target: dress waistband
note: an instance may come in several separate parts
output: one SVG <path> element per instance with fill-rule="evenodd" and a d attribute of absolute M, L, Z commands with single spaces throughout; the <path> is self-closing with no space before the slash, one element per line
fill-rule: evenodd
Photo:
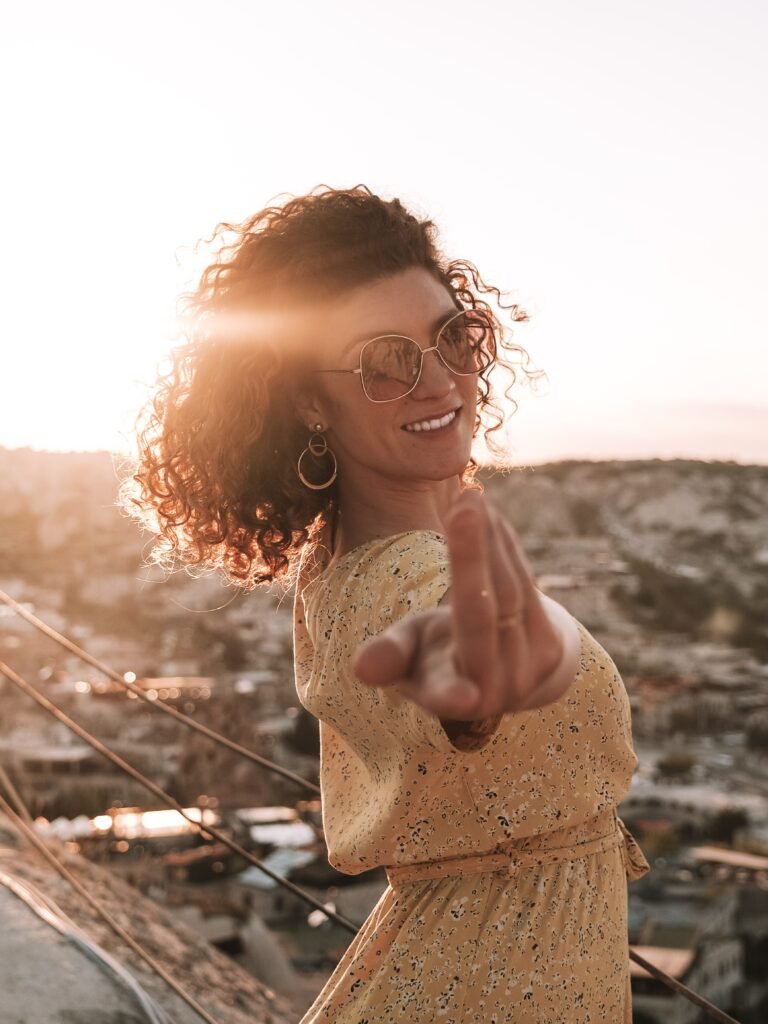
<path fill-rule="evenodd" d="M 496 850 L 484 853 L 404 865 L 385 867 L 390 886 L 396 888 L 398 884 L 419 880 L 503 870 L 512 878 L 523 866 L 534 867 L 547 863 L 575 859 L 620 847 L 628 880 L 637 880 L 650 870 L 650 865 L 637 842 L 618 815 L 614 807 L 609 807 L 588 821 L 575 826 L 511 840 Z"/>

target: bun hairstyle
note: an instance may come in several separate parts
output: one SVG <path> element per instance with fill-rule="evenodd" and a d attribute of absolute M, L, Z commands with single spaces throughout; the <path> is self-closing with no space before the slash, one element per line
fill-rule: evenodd
<path fill-rule="evenodd" d="M 517 377 L 505 354 L 529 355 L 505 336 L 505 329 L 480 293 L 495 293 L 498 306 L 509 311 L 512 322 L 529 318 L 516 304 L 502 306 L 500 290 L 486 285 L 468 260 L 447 260 L 438 247 L 435 223 L 411 214 L 398 199 L 384 200 L 361 184 L 348 190 L 319 185 L 308 193 L 262 209 L 240 224 L 219 223 L 207 243 L 222 239 L 217 258 L 204 269 L 195 290 L 181 294 L 178 303 L 182 342 L 170 352 L 171 370 L 157 378 L 152 395 L 135 420 L 139 454 L 120 486 L 120 507 L 157 535 L 149 560 L 170 569 L 178 559 L 190 569 L 221 570 L 228 582 L 249 590 L 278 581 L 288 588 L 294 583 L 299 554 L 307 541 L 313 544 L 337 507 L 337 482 L 326 490 L 312 491 L 301 483 L 295 467 L 309 435 L 289 399 L 291 389 L 306 381 L 306 369 L 291 348 L 268 339 L 256 344 L 249 325 L 298 299 L 331 298 L 344 291 L 410 267 L 424 267 L 449 289 L 459 308 L 481 308 L 490 316 L 494 329 L 488 341 L 492 363 L 479 374 L 478 412 L 473 437 L 482 429 L 488 449 L 503 467 L 509 465 L 506 454 L 491 438 L 505 417 L 490 395 L 489 375 L 499 362 L 513 377 L 503 394 L 517 408 L 509 393 Z M 471 458 L 461 478 L 464 486 L 472 486 L 477 463 Z M 528 378 L 539 377 L 544 371 L 529 371 L 519 365 Z M 234 241 L 224 244 L 225 232 L 234 233 Z"/>

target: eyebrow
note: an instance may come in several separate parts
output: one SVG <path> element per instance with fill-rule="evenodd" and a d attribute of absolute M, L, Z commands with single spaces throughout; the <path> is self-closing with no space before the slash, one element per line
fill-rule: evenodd
<path fill-rule="evenodd" d="M 339 354 L 339 358 L 343 357 L 352 348 L 357 345 L 381 336 L 394 335 L 402 336 L 398 332 L 390 329 L 375 331 L 369 331 L 347 343 Z M 462 312 L 462 308 L 454 307 L 449 311 L 447 310 L 438 315 L 431 325 L 431 333 L 435 332 L 446 322 L 455 315 Z"/>

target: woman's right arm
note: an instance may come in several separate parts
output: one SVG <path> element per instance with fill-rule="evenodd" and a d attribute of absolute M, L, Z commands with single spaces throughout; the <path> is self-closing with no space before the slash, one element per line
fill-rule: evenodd
<path fill-rule="evenodd" d="M 545 594 L 539 592 L 546 611 L 556 629 L 560 632 L 563 643 L 563 652 L 559 662 L 549 674 L 544 678 L 535 691 L 535 700 L 522 710 L 531 710 L 559 700 L 570 687 L 580 668 L 581 639 L 576 621 L 564 607 Z M 440 716 L 440 722 L 447 736 L 458 749 L 467 750 L 481 749 L 498 728 L 502 714 L 481 718 L 450 718 Z M 439 604 L 450 604 L 450 587 Z"/>
<path fill-rule="evenodd" d="M 538 591 L 514 530 L 478 491 L 463 491 L 454 502 L 445 527 L 451 570 L 451 586 L 439 607 L 405 616 L 362 645 L 355 654 L 354 671 L 363 684 L 378 686 L 396 685 L 405 695 L 448 723 L 493 719 L 509 711 L 526 710 L 560 699 L 578 671 L 578 629 L 570 614 Z M 504 623 L 518 612 L 520 618 L 510 626 Z"/>

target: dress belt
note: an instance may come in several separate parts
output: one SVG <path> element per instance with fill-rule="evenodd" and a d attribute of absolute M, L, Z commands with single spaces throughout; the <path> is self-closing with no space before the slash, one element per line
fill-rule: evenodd
<path fill-rule="evenodd" d="M 589 821 L 578 825 L 513 840 L 496 850 L 484 853 L 411 864 L 385 867 L 390 886 L 395 889 L 398 884 L 419 880 L 503 870 L 510 877 L 515 877 L 523 866 L 536 867 L 542 864 L 575 859 L 621 847 L 626 876 L 630 880 L 637 880 L 650 870 L 650 865 L 637 842 L 618 815 L 615 807 L 609 807 Z"/>

